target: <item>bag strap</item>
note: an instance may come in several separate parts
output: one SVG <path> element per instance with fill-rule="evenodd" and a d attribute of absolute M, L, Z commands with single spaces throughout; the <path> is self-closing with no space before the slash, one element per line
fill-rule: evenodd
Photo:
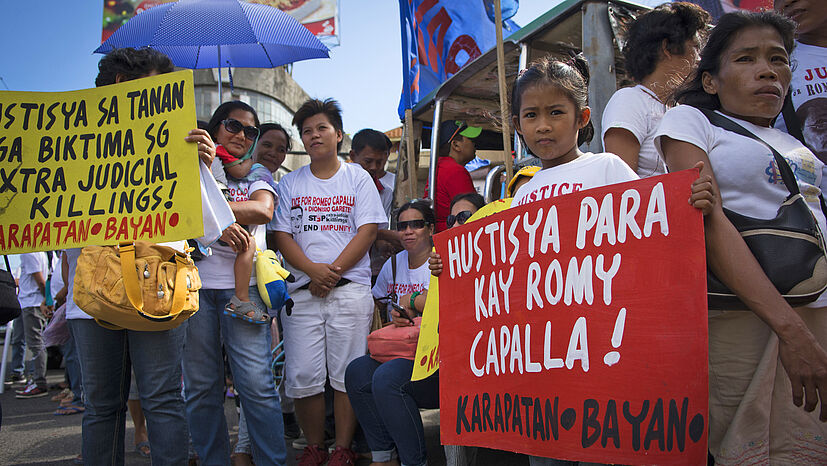
<path fill-rule="evenodd" d="M 164 316 L 149 315 L 143 312 L 144 303 L 140 285 L 137 278 L 135 259 L 136 252 L 134 242 L 119 243 L 119 249 L 123 281 L 127 296 L 131 304 L 142 316 L 152 320 L 158 320 L 165 321 L 175 317 L 182 312 L 186 301 L 186 275 L 187 263 L 185 258 L 176 253 L 175 257 L 177 267 L 170 313 Z"/>
<path fill-rule="evenodd" d="M 7 254 L 2 257 L 4 257 L 6 268 L 7 271 L 11 273 L 11 269 Z"/>
<path fill-rule="evenodd" d="M 773 147 L 762 139 L 736 122 L 717 113 L 711 110 L 698 108 L 713 125 L 723 129 L 749 138 L 757 141 L 761 143 L 771 150 L 781 173 L 783 181 L 789 192 L 794 195 L 800 195 L 800 189 L 791 168 L 784 157 Z M 821 209 L 823 214 L 827 219 L 827 204 L 821 192 L 819 198 Z M 787 121 L 785 116 L 785 122 Z"/>
<path fill-rule="evenodd" d="M 774 148 L 763 140 L 739 124 L 711 110 L 705 109 L 699 109 L 713 125 L 723 129 L 749 138 L 758 141 L 770 149 L 775 159 L 781 173 L 782 179 L 786 187 L 791 194 L 800 194 L 800 190 L 797 183 L 794 175 L 789 165 L 782 155 Z"/>
<path fill-rule="evenodd" d="M 396 256 L 395 252 L 391 257 L 392 271 L 392 281 L 391 292 L 394 302 L 398 301 L 399 297 L 396 293 L 396 273 L 397 265 Z M 392 306 L 388 305 L 389 309 Z"/>
<path fill-rule="evenodd" d="M 795 111 L 790 93 L 788 92 L 785 98 L 784 104 L 782 109 L 782 113 L 788 134 L 789 134 L 799 140 L 804 145 L 808 147 L 803 134 L 801 124 Z"/>
<path fill-rule="evenodd" d="M 396 271 L 396 254 L 393 254 L 391 258 L 392 264 L 392 288 L 395 292 Z"/>

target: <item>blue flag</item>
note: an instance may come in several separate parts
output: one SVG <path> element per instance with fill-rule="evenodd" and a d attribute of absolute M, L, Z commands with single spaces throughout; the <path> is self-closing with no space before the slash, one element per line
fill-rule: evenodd
<path fill-rule="evenodd" d="M 515 15 L 519 7 L 519 0 L 501 0 L 500 4 L 501 8 L 501 19 L 504 21 L 509 19 Z M 496 21 L 495 19 L 496 15 L 495 10 L 494 0 L 483 0 L 483 1 L 487 16 L 492 23 Z"/>
<path fill-rule="evenodd" d="M 487 12 L 491 0 L 399 0 L 401 24 L 403 68 L 403 87 L 398 111 L 401 119 L 406 109 L 412 108 L 425 96 L 465 65 L 496 45 L 496 33 L 493 20 L 489 19 Z M 504 20 L 517 12 L 518 0 L 501 0 Z M 517 30 L 518 26 L 511 21 L 503 21 L 503 37 Z M 495 13 L 491 5 L 491 17 Z"/>

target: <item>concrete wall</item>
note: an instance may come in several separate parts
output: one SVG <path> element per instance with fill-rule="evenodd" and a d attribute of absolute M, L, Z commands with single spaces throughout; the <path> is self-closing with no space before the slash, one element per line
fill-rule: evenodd
<path fill-rule="evenodd" d="M 293 113 L 310 97 L 292 77 L 287 72 L 284 66 L 276 68 L 236 68 L 232 70 L 233 90 L 231 94 L 227 69 L 222 69 L 222 92 L 224 101 L 236 98 L 247 89 L 271 97 L 276 100 Z M 304 150 L 295 128 L 287 128 L 293 136 L 293 152 L 303 152 L 288 154 L 283 165 L 284 168 L 291 171 L 309 163 L 309 159 Z M 194 82 L 196 87 L 202 87 L 210 89 L 217 89 L 218 75 L 218 69 L 194 70 Z M 349 153 L 351 140 L 346 134 L 340 153 Z M 289 126 L 289 122 L 281 121 L 282 125 Z"/>
<path fill-rule="evenodd" d="M 309 96 L 293 79 L 286 71 L 284 67 L 270 69 L 266 68 L 236 68 L 232 70 L 233 82 L 234 87 L 253 90 L 272 97 L 279 101 L 294 112 Z M 217 89 L 217 70 L 209 69 L 194 70 L 194 80 L 196 86 L 202 85 Z M 230 90 L 227 69 L 222 69 L 224 99 L 228 101 Z"/>

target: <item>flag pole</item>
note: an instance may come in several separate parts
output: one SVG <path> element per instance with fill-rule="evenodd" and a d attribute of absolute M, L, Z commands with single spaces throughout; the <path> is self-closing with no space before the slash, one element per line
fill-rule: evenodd
<path fill-rule="evenodd" d="M 510 115 L 508 111 L 507 98 L 507 88 L 505 78 L 505 63 L 502 30 L 502 21 L 501 0 L 494 0 L 495 12 L 496 47 L 497 51 L 497 66 L 499 86 L 500 106 L 502 121 L 502 134 L 504 150 L 507 182 L 513 177 L 513 161 L 511 153 L 510 122 Z"/>
<path fill-rule="evenodd" d="M 405 122 L 404 120 L 405 130 L 404 132 L 406 144 L 406 157 L 408 177 L 407 184 L 407 191 L 408 199 L 414 199 L 418 197 L 417 194 L 418 168 L 416 163 L 417 159 L 416 154 L 418 147 L 414 147 L 415 138 L 413 133 L 414 129 L 412 110 L 411 108 L 406 108 L 405 113 Z"/>
<path fill-rule="evenodd" d="M 221 57 L 220 46 L 221 45 L 217 46 L 218 62 L 218 105 L 220 106 L 222 102 L 222 83 L 221 78 L 222 80 L 221 73 Z"/>

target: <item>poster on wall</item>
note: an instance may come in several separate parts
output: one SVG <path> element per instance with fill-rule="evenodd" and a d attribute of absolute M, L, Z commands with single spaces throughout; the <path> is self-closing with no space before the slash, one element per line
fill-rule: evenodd
<path fill-rule="evenodd" d="M 706 10 L 716 20 L 723 14 L 738 10 L 758 11 L 765 10 L 773 10 L 773 0 L 688 0 L 689 2 L 697 4 Z"/>
<path fill-rule="evenodd" d="M 201 204 L 197 146 L 184 140 L 190 129 L 196 127 L 192 71 L 184 70 L 92 89 L 63 92 L 0 92 L 0 235 L 0 253 L 7 254 L 52 250 L 91 245 L 113 245 L 123 241 L 145 240 L 155 243 L 201 237 L 204 231 L 201 210 L 191 208 Z"/>
<path fill-rule="evenodd" d="M 241 0 L 244 1 L 272 6 L 288 13 L 301 23 L 328 47 L 339 46 L 339 15 L 338 0 Z M 157 5 L 171 2 L 176 0 L 103 0 L 103 18 L 102 43 L 126 21 L 145 10 Z"/>
<path fill-rule="evenodd" d="M 706 265 L 701 212 L 687 203 L 696 169 L 564 195 L 511 208 L 434 236 L 444 267 L 440 278 L 439 357 L 441 443 L 480 446 L 566 460 L 619 464 L 705 464 L 707 457 L 708 403 Z"/>

